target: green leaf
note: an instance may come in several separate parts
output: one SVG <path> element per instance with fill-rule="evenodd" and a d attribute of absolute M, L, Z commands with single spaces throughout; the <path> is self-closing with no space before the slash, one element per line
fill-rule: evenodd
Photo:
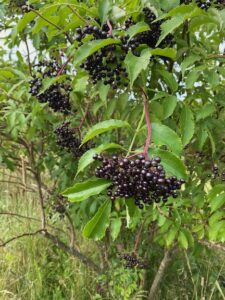
<path fill-rule="evenodd" d="M 180 231 L 178 237 L 178 241 L 180 245 L 182 248 L 187 249 L 188 247 L 188 240 L 184 232 L 182 231 Z"/>
<path fill-rule="evenodd" d="M 184 146 L 188 144 L 193 136 L 194 134 L 195 128 L 194 117 L 192 112 L 190 108 L 186 105 L 182 108 L 180 119 L 181 129 L 182 141 Z"/>
<path fill-rule="evenodd" d="M 176 237 L 178 230 L 178 228 L 174 226 L 173 226 L 166 235 L 166 243 L 167 247 L 172 245 L 172 244 Z"/>
<path fill-rule="evenodd" d="M 201 108 L 197 114 L 196 119 L 198 121 L 206 118 L 210 116 L 215 112 L 215 108 L 214 104 L 210 103 L 205 104 L 202 108 L 201 106 Z"/>
<path fill-rule="evenodd" d="M 160 146 L 165 145 L 169 147 L 174 153 L 178 155 L 181 153 L 182 149 L 182 145 L 181 141 L 176 132 L 175 132 L 170 128 L 164 125 L 156 123 L 152 123 L 152 140 L 155 144 Z"/>
<path fill-rule="evenodd" d="M 177 97 L 175 96 L 169 96 L 164 99 L 162 104 L 163 108 L 163 119 L 166 119 L 172 115 L 177 105 Z"/>
<path fill-rule="evenodd" d="M 104 24 L 107 19 L 109 13 L 111 9 L 111 4 L 109 0 L 101 0 L 99 1 L 98 12 L 101 22 L 101 24 Z"/>
<path fill-rule="evenodd" d="M 111 232 L 112 240 L 115 241 L 118 236 L 119 235 L 122 224 L 122 222 L 120 218 L 116 218 L 117 219 L 113 219 L 111 222 Z"/>
<path fill-rule="evenodd" d="M 114 39 L 110 38 L 108 39 L 91 41 L 87 43 L 80 47 L 76 53 L 75 59 L 73 63 L 76 65 L 80 63 L 89 56 L 91 55 L 100 49 L 108 45 L 115 44 L 119 44 L 120 42 L 121 41 Z"/>
<path fill-rule="evenodd" d="M 82 144 L 83 144 L 92 139 L 96 136 L 105 132 L 110 131 L 110 130 L 124 127 L 128 127 L 130 125 L 126 122 L 121 120 L 111 119 L 109 120 L 108 120 L 98 123 L 91 128 L 87 133 L 84 138 Z"/>
<path fill-rule="evenodd" d="M 43 93 L 51 86 L 56 83 L 57 83 L 61 82 L 65 80 L 67 76 L 66 75 L 63 75 L 59 76 L 51 78 L 46 78 L 43 80 L 43 84 L 38 95 L 42 94 Z"/>
<path fill-rule="evenodd" d="M 177 51 L 175 49 L 171 48 L 165 48 L 163 49 L 159 48 L 155 48 L 157 49 L 153 49 L 149 52 L 151 52 L 151 55 L 155 55 L 162 56 L 170 58 L 174 60 L 176 59 Z"/>
<path fill-rule="evenodd" d="M 84 237 L 96 240 L 99 240 L 103 238 L 105 234 L 106 228 L 108 227 L 109 223 L 109 218 L 111 210 L 111 200 L 107 199 L 99 209 L 95 215 L 85 226 L 83 230 L 83 235 Z"/>
<path fill-rule="evenodd" d="M 93 155 L 95 154 L 99 154 L 104 151 L 110 149 L 123 149 L 121 148 L 123 147 L 118 144 L 112 143 L 108 143 L 110 144 L 103 144 L 98 147 L 94 148 L 91 149 L 85 152 L 81 157 L 78 164 L 78 169 L 77 174 L 78 174 L 82 171 L 89 165 L 93 162 L 94 162 Z"/>
<path fill-rule="evenodd" d="M 187 173 L 186 168 L 182 160 L 172 153 L 167 151 L 157 149 L 153 151 L 154 155 L 157 155 L 161 157 L 162 161 L 161 163 L 165 169 L 166 173 L 170 174 L 171 175 L 179 177 L 177 178 L 187 179 Z M 150 155 L 152 151 L 150 149 L 149 151 Z"/>
<path fill-rule="evenodd" d="M 25 14 L 24 14 L 22 18 L 18 21 L 16 29 L 17 29 L 17 33 L 18 33 L 24 30 L 31 21 L 34 20 L 35 16 L 36 18 L 36 14 L 34 12 L 30 12 Z"/>
<path fill-rule="evenodd" d="M 134 82 L 137 78 L 143 69 L 145 71 L 149 64 L 151 55 L 150 51 L 147 49 L 146 49 L 142 51 L 140 57 L 134 56 L 130 50 L 127 56 L 126 55 L 125 63 L 130 81 L 130 86 L 132 87 Z"/>
<path fill-rule="evenodd" d="M 94 195 L 98 195 L 99 194 L 112 184 L 108 181 L 104 179 L 95 179 L 95 178 L 84 182 L 75 184 L 75 185 L 65 190 L 62 194 L 63 196 L 68 197 L 68 200 L 72 202 L 78 202 L 83 201 Z"/>
<path fill-rule="evenodd" d="M 189 66 L 193 65 L 196 61 L 199 61 L 201 57 L 198 55 L 193 54 L 188 56 L 183 60 L 183 62 L 181 64 L 181 68 L 182 76 L 184 76 L 185 72 Z"/>
<path fill-rule="evenodd" d="M 163 79 L 171 90 L 171 92 L 176 92 L 178 88 L 178 84 L 177 81 L 173 75 L 169 72 L 165 70 L 159 69 L 157 70 L 158 74 L 160 74 L 163 78 Z"/>
<path fill-rule="evenodd" d="M 127 34 L 129 35 L 129 39 L 131 39 L 136 35 L 142 32 L 147 31 L 150 29 L 148 25 L 144 22 L 139 22 L 132 26 L 127 30 Z"/>
<path fill-rule="evenodd" d="M 225 184 L 221 184 L 217 185 L 209 192 L 208 197 L 210 204 L 211 208 L 211 212 L 215 212 L 218 209 L 222 207 L 225 203 Z"/>
<path fill-rule="evenodd" d="M 168 34 L 172 32 L 181 25 L 184 21 L 184 17 L 181 15 L 177 15 L 171 19 L 164 22 L 163 23 L 161 26 L 161 28 L 162 32 L 160 37 L 156 45 L 156 47 L 161 43 Z"/>

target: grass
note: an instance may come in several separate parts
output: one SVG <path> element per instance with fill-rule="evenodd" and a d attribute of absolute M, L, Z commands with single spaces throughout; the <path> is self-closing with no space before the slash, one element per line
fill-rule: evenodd
<path fill-rule="evenodd" d="M 162 249 L 157 246 L 152 246 L 150 256 L 150 267 L 147 274 L 146 292 L 141 288 L 140 283 L 143 279 L 145 273 L 132 270 L 124 270 L 115 255 L 110 257 L 111 269 L 107 276 L 98 277 L 76 259 L 67 255 L 41 236 L 37 235 L 16 240 L 10 243 L 5 247 L 0 249 L 0 300 L 98 300 L 102 299 L 115 300 L 122 300 L 145 299 L 156 271 L 162 257 Z M 224 300 L 225 288 L 220 280 L 221 276 L 225 276 L 225 255 L 219 251 L 208 250 L 201 245 L 186 254 L 182 252 L 176 253 L 165 275 L 155 300 Z M 19 188 L 8 184 L 0 185 L 0 210 L 9 211 L 38 218 L 40 214 L 35 193 L 24 192 Z M 0 229 L 1 233 L 1 242 L 21 233 L 39 229 L 39 222 L 8 216 L 1 215 Z M 88 253 L 97 261 L 99 250 L 95 243 L 79 237 L 81 250 Z M 62 220 L 58 220 L 55 225 L 66 231 L 67 227 Z M 107 297 L 101 296 L 106 292 Z"/>

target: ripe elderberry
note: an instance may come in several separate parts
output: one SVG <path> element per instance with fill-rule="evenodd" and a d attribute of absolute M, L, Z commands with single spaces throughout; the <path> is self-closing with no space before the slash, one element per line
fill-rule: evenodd
<path fill-rule="evenodd" d="M 124 267 L 127 268 L 134 268 L 143 269 L 147 269 L 147 264 L 143 261 L 137 258 L 135 257 L 137 256 L 126 254 L 120 254 L 120 259 L 125 261 Z"/>
<path fill-rule="evenodd" d="M 52 78 L 56 77 L 60 69 L 60 68 L 55 60 L 49 62 L 41 62 L 34 66 L 37 68 L 36 73 L 33 78 L 30 82 L 30 91 L 31 95 L 36 97 L 40 103 L 46 103 L 56 112 L 64 112 L 62 113 L 67 114 L 70 112 L 71 108 L 69 100 L 69 96 L 71 89 L 69 82 L 63 83 L 57 83 L 53 84 L 42 93 L 40 93 L 43 86 L 43 78 L 49 77 Z"/>
<path fill-rule="evenodd" d="M 61 148 L 66 150 L 67 152 L 72 153 L 75 158 L 77 158 L 79 157 L 88 150 L 90 149 L 90 146 L 87 144 L 81 146 L 81 140 L 75 137 L 75 133 L 74 129 L 70 128 L 70 123 L 68 122 L 64 122 L 58 127 L 54 131 L 57 136 L 57 143 Z"/>
<path fill-rule="evenodd" d="M 175 176 L 170 177 L 166 177 L 165 171 L 163 167 L 160 163 L 161 159 L 159 157 L 155 157 L 152 159 L 145 159 L 144 155 L 138 155 L 137 159 L 121 158 L 115 155 L 109 159 L 100 155 L 94 155 L 94 159 L 101 162 L 101 166 L 97 166 L 95 173 L 97 177 L 112 180 L 112 185 L 109 187 L 107 195 L 114 201 L 117 197 L 123 197 L 126 199 L 133 198 L 136 205 L 142 210 L 145 204 L 151 204 L 154 202 L 159 203 L 160 201 L 167 202 L 168 197 L 178 198 L 177 192 L 185 182 L 183 179 L 178 180 Z"/>

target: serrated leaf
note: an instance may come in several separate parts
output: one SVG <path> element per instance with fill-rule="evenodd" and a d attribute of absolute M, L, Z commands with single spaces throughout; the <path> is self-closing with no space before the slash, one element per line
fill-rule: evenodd
<path fill-rule="evenodd" d="M 108 45 L 115 44 L 119 44 L 120 42 L 121 41 L 114 39 L 110 38 L 108 39 L 91 41 L 81 46 L 76 53 L 75 59 L 73 63 L 76 65 L 80 63 L 88 57 L 100 49 Z"/>
<path fill-rule="evenodd" d="M 194 134 L 195 129 L 194 116 L 190 108 L 186 105 L 184 106 L 183 106 L 180 117 L 181 131 L 183 145 L 186 146 L 190 141 Z"/>
<path fill-rule="evenodd" d="M 163 119 L 166 119 L 172 115 L 177 105 L 177 97 L 175 96 L 170 96 L 166 97 L 163 101 L 162 105 L 163 109 Z"/>
<path fill-rule="evenodd" d="M 171 48 L 165 48 L 163 49 L 159 48 L 155 48 L 157 49 L 153 49 L 150 51 L 152 55 L 156 55 L 170 58 L 174 60 L 176 59 L 177 51 L 175 49 Z"/>
<path fill-rule="evenodd" d="M 24 30 L 24 29 L 27 25 L 28 24 L 33 20 L 35 19 L 36 15 L 34 12 L 30 12 L 25 14 L 24 14 L 22 18 L 18 21 L 16 28 L 16 32 L 18 33 Z"/>
<path fill-rule="evenodd" d="M 75 184 L 75 185 L 65 190 L 62 194 L 63 196 L 67 197 L 69 201 L 74 202 L 78 202 L 83 201 L 94 195 L 98 195 L 99 194 L 112 184 L 108 180 L 102 179 L 98 179 L 94 178 L 84 182 Z"/>
<path fill-rule="evenodd" d="M 176 237 L 178 230 L 178 228 L 176 227 L 172 227 L 167 234 L 165 238 L 166 240 L 166 244 L 168 247 L 171 246 Z"/>
<path fill-rule="evenodd" d="M 180 160 L 177 156 L 170 152 L 158 149 L 157 149 L 153 151 L 154 154 L 160 157 L 161 157 L 162 161 L 161 163 L 165 169 L 166 173 L 167 173 L 170 175 L 177 176 L 178 178 L 187 179 L 187 173 L 186 168 L 184 164 L 181 159 Z M 152 152 L 150 149 L 149 152 L 152 157 Z"/>
<path fill-rule="evenodd" d="M 109 0 L 101 0 L 99 1 L 98 12 L 101 22 L 101 24 L 104 24 L 107 19 L 107 17 L 111 9 L 111 4 Z"/>
<path fill-rule="evenodd" d="M 181 153 L 182 149 L 182 145 L 181 140 L 175 131 L 174 131 L 170 128 L 162 124 L 154 123 L 152 123 L 152 140 L 155 144 L 160 146 L 165 145 L 169 147 L 174 153 L 178 155 Z"/>
<path fill-rule="evenodd" d="M 105 234 L 106 228 L 108 227 L 109 223 L 109 218 L 111 210 L 111 200 L 107 199 L 99 209 L 95 215 L 85 226 L 83 230 L 83 235 L 84 237 L 96 240 L 99 240 L 103 238 Z"/>
<path fill-rule="evenodd" d="M 109 120 L 108 120 L 98 123 L 95 125 L 88 131 L 83 140 L 82 143 L 83 144 L 92 139 L 96 136 L 105 132 L 115 129 L 125 127 L 129 127 L 129 124 L 126 122 L 121 120 L 111 119 Z"/>
<path fill-rule="evenodd" d="M 188 240 L 186 236 L 183 231 L 180 231 L 178 237 L 178 241 L 181 247 L 185 249 L 189 248 L 188 247 Z"/>
<path fill-rule="evenodd" d="M 112 143 L 108 143 L 110 144 L 105 144 L 98 146 L 100 147 L 93 148 L 85 152 L 81 157 L 78 164 L 78 169 L 77 174 L 78 174 L 82 171 L 89 165 L 94 161 L 93 156 L 95 154 L 99 154 L 104 151 L 110 149 L 123 149 L 121 148 L 123 147 L 118 144 Z"/>
<path fill-rule="evenodd" d="M 209 198 L 211 208 L 211 212 L 214 212 L 225 204 L 225 184 L 220 184 L 218 185 L 217 185 L 210 191 L 208 195 L 208 200 Z"/>
<path fill-rule="evenodd" d="M 161 35 L 156 45 L 156 47 L 161 43 L 168 34 L 172 32 L 181 25 L 184 21 L 184 16 L 180 15 L 177 15 L 171 19 L 164 22 L 163 23 L 161 26 Z"/>
<path fill-rule="evenodd" d="M 213 114 L 215 111 L 215 105 L 211 103 L 208 103 L 206 104 L 202 107 L 201 108 L 197 114 L 196 117 L 196 121 L 198 121 L 206 118 Z"/>
<path fill-rule="evenodd" d="M 151 56 L 150 50 L 146 49 L 142 51 L 140 57 L 134 56 L 130 50 L 127 56 L 126 55 L 125 63 L 130 81 L 130 86 L 132 87 L 134 82 L 137 78 L 143 69 L 145 71 L 148 66 L 150 61 L 149 60 Z"/>
<path fill-rule="evenodd" d="M 181 66 L 182 77 L 183 75 L 184 77 L 185 72 L 189 66 L 193 65 L 196 61 L 199 61 L 201 57 L 198 55 L 193 54 L 188 56 L 182 61 Z"/>
<path fill-rule="evenodd" d="M 122 222 L 120 218 L 116 218 L 117 219 L 113 219 L 111 222 L 111 232 L 112 240 L 115 241 L 118 236 L 119 235 L 122 224 Z"/>
<path fill-rule="evenodd" d="M 150 29 L 148 25 L 144 22 L 139 22 L 129 28 L 127 31 L 127 33 L 129 36 L 129 40 L 133 38 L 136 35 L 142 32 L 147 31 Z"/>

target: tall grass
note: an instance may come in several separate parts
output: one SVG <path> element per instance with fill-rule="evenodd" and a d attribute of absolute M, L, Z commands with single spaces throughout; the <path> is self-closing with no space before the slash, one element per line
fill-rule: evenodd
<path fill-rule="evenodd" d="M 119 300 L 146 299 L 148 291 L 163 254 L 161 248 L 155 245 L 151 246 L 149 253 L 150 266 L 146 274 L 142 271 L 124 270 L 118 258 L 113 255 L 109 256 L 111 268 L 108 274 L 98 277 L 76 259 L 64 253 L 50 242 L 41 236 L 37 235 L 14 240 L 5 247 L 0 248 L 0 299 L 5 300 L 89 300 L 98 300 L 102 299 Z M 201 245 L 188 253 L 181 252 L 175 253 L 171 263 L 165 274 L 163 281 L 157 294 L 156 300 L 224 300 L 225 290 L 220 276 L 225 276 L 225 254 L 218 251 L 209 250 Z M 9 211 L 39 219 L 40 214 L 35 192 L 26 191 L 11 184 L 0 184 L 0 211 Z M 0 238 L 2 242 L 21 233 L 35 231 L 41 227 L 38 221 L 19 218 L 14 216 L 0 215 Z M 80 246 L 82 251 L 90 255 L 99 264 L 98 246 L 93 242 L 85 240 L 78 236 L 80 241 Z M 67 226 L 63 220 L 59 220 L 53 225 L 67 231 Z M 144 281 L 144 277 L 148 278 L 145 285 L 139 284 Z M 29 185 L 35 188 L 31 181 Z"/>

